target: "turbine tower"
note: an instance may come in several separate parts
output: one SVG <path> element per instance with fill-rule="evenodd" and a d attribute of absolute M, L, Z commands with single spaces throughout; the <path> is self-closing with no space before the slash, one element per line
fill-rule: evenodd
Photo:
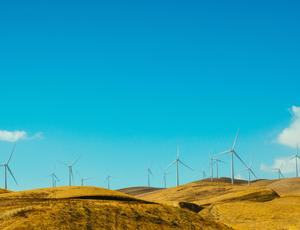
<path fill-rule="evenodd" d="M 81 186 L 84 186 L 84 182 L 91 179 L 92 178 L 81 178 Z"/>
<path fill-rule="evenodd" d="M 247 173 L 248 171 L 248 185 L 250 185 L 251 181 L 251 173 L 256 179 L 257 177 L 253 171 L 252 167 L 253 165 L 253 160 L 250 165 L 246 167 Z"/>
<path fill-rule="evenodd" d="M 17 181 L 12 172 L 9 166 L 10 161 L 14 152 L 15 152 L 16 144 L 13 147 L 13 148 L 11 152 L 10 156 L 6 162 L 6 163 L 0 165 L 0 167 L 4 167 L 4 173 L 5 187 L 6 191 L 8 187 L 8 185 L 7 187 L 8 179 L 8 173 L 9 173 L 17 185 L 18 185 Z"/>
<path fill-rule="evenodd" d="M 168 173 L 165 169 L 163 172 L 163 184 L 164 188 L 167 188 L 167 177 Z"/>
<path fill-rule="evenodd" d="M 203 179 L 207 178 L 206 177 L 206 173 L 204 169 L 202 172 Z"/>
<path fill-rule="evenodd" d="M 219 159 L 215 158 L 213 160 L 216 165 L 216 178 L 219 178 L 219 163 L 222 163 L 224 164 L 227 163 Z"/>
<path fill-rule="evenodd" d="M 177 146 L 177 155 L 176 160 L 171 163 L 167 168 L 168 169 L 173 165 L 175 164 L 176 166 L 176 185 L 179 186 L 179 166 L 180 164 L 191 170 L 193 170 L 193 169 L 181 161 L 179 157 L 179 146 Z"/>
<path fill-rule="evenodd" d="M 299 148 L 297 144 L 297 150 L 296 154 L 292 155 L 290 159 L 292 160 L 295 159 L 295 163 L 296 177 L 298 177 L 298 159 L 300 159 L 299 152 Z"/>
<path fill-rule="evenodd" d="M 67 164 L 63 162 L 60 163 L 64 164 L 68 169 L 68 176 L 69 186 L 72 186 L 72 183 L 74 179 L 73 168 L 74 165 L 79 161 L 80 157 L 78 158 L 70 164 Z"/>
<path fill-rule="evenodd" d="M 239 136 L 239 128 L 238 130 L 232 146 L 231 149 L 227 150 L 216 155 L 216 157 L 218 157 L 226 154 L 227 155 L 228 153 L 231 157 L 231 183 L 234 184 L 234 157 L 236 157 L 247 169 L 247 165 L 245 163 L 237 153 L 235 149 L 236 144 Z"/>
<path fill-rule="evenodd" d="M 110 189 L 110 179 L 113 177 L 109 175 L 108 175 L 105 180 L 106 182 L 107 180 L 107 189 Z"/>
<path fill-rule="evenodd" d="M 167 173 L 165 171 L 163 174 L 164 188 L 166 188 L 167 187 L 166 176 Z"/>
<path fill-rule="evenodd" d="M 50 174 L 52 184 L 52 188 L 55 188 L 56 186 L 56 182 L 60 180 L 59 179 L 54 172 Z"/>
<path fill-rule="evenodd" d="M 214 160 L 211 156 L 210 160 L 210 164 L 211 174 L 210 180 L 212 183 L 214 176 Z"/>
<path fill-rule="evenodd" d="M 160 169 L 163 175 L 162 180 L 163 188 L 166 188 L 167 186 L 167 177 L 168 173 L 166 169 L 163 169 L 161 166 Z"/>
<path fill-rule="evenodd" d="M 278 173 L 278 179 L 280 179 L 284 177 L 283 173 L 282 175 L 281 167 L 279 168 L 274 168 L 272 169 Z"/>
<path fill-rule="evenodd" d="M 153 174 L 150 168 L 147 168 L 147 174 L 148 184 L 148 188 L 150 188 L 150 177 L 154 175 Z"/>

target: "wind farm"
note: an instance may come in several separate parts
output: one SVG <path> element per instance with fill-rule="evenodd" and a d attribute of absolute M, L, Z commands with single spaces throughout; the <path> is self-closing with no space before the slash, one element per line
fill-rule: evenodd
<path fill-rule="evenodd" d="M 277 174 L 277 179 L 266 179 L 258 178 L 254 169 L 254 159 L 247 165 L 243 159 L 242 154 L 238 154 L 236 148 L 240 131 L 238 130 L 232 146 L 229 150 L 216 154 L 207 154 L 207 163 L 211 172 L 208 177 L 201 167 L 195 170 L 181 160 L 182 155 L 178 144 L 176 148 L 176 159 L 164 168 L 160 167 L 160 171 L 163 173 L 162 186 L 153 187 L 153 180 L 154 174 L 151 168 L 147 167 L 147 186 L 138 186 L 111 190 L 111 175 L 105 177 L 106 188 L 86 186 L 86 182 L 92 177 L 82 177 L 76 169 L 81 181 L 77 186 L 74 182 L 73 166 L 80 168 L 79 158 L 68 164 L 58 161 L 62 169 L 67 169 L 67 182 L 65 186 L 56 174 L 57 168 L 49 175 L 51 182 L 51 186 L 42 189 L 23 191 L 11 191 L 7 189 L 8 171 L 17 184 L 17 182 L 9 166 L 11 160 L 15 153 L 16 145 L 14 144 L 8 159 L 5 163 L 1 165 L 4 169 L 4 187 L 0 195 L 0 205 L 4 214 L 0 217 L 0 226 L 11 226 L 2 217 L 7 215 L 13 221 L 21 221 L 22 217 L 11 215 L 12 210 L 18 213 L 26 210 L 26 216 L 31 217 L 32 208 L 28 209 L 28 202 L 32 204 L 43 197 L 46 206 L 49 198 L 55 207 L 50 209 L 42 208 L 48 213 L 61 212 L 59 204 L 72 201 L 79 205 L 85 205 L 85 200 L 92 202 L 88 207 L 91 213 L 96 213 L 95 204 L 104 203 L 109 206 L 116 202 L 119 209 L 127 210 L 126 205 L 138 204 L 143 211 L 138 215 L 143 216 L 143 223 L 146 229 L 154 227 L 155 223 L 144 216 L 148 208 L 157 210 L 162 222 L 163 218 L 174 218 L 165 216 L 164 211 L 160 210 L 158 205 L 162 205 L 175 215 L 179 212 L 184 212 L 185 218 L 191 218 L 189 224 L 180 221 L 177 226 L 172 226 L 169 222 L 165 222 L 163 226 L 167 229 L 190 229 L 194 228 L 201 229 L 252 229 L 254 225 L 259 229 L 280 229 L 284 225 L 297 228 L 300 222 L 291 215 L 281 215 L 280 223 L 267 216 L 260 217 L 257 213 L 264 212 L 265 209 L 275 210 L 273 214 L 277 214 L 277 209 L 281 209 L 290 202 L 294 202 L 298 206 L 292 206 L 288 212 L 293 213 L 300 209 L 300 179 L 298 179 L 298 144 L 294 155 L 288 157 L 289 161 L 295 162 L 295 177 L 284 178 L 282 171 L 284 167 L 283 162 L 279 167 L 270 169 Z M 234 222 L 235 216 L 231 214 L 233 209 L 237 210 L 246 204 L 248 208 L 246 212 L 252 221 L 243 222 L 243 218 L 238 222 Z M 180 176 L 186 176 L 199 171 L 198 180 L 180 184 Z M 71 217 L 66 216 L 65 226 L 71 226 L 75 229 L 79 229 L 82 224 L 87 224 L 85 219 L 79 218 L 72 225 L 67 219 Z M 238 166 L 234 162 L 234 158 L 240 161 L 242 168 L 239 172 L 246 172 L 246 179 L 237 178 L 234 173 L 240 170 L 235 170 Z M 93 227 L 108 229 L 113 226 L 111 220 L 104 224 L 93 223 Z M 175 186 L 167 186 L 167 175 L 171 176 L 173 173 L 175 178 Z M 123 225 L 125 229 L 135 229 L 137 225 L 133 219 L 129 223 Z M 8 200 L 15 202 L 18 198 L 18 207 L 2 205 Z M 22 220 L 21 229 L 25 229 L 32 225 L 27 221 Z M 101 175 L 94 175 L 94 184 L 100 183 Z M 229 155 L 231 164 L 219 159 Z M 222 210 L 218 217 L 211 211 L 216 209 Z M 40 222 L 33 221 L 34 225 L 43 226 Z M 188 171 L 179 171 L 181 166 L 185 167 Z M 34 210 L 39 210 L 44 204 L 40 207 L 32 206 Z M 78 209 L 73 205 L 71 213 Z M 50 222 L 45 225 L 49 227 L 54 226 Z M 223 165 L 220 173 L 219 164 Z M 289 218 L 293 221 L 287 225 Z M 263 220 L 262 225 L 256 223 Z M 175 172 L 171 169 L 175 166 Z M 66 198 L 70 201 L 62 201 Z M 102 212 L 96 215 L 104 215 Z M 84 215 L 78 212 L 79 216 Z M 234 206 L 229 209 L 229 205 Z M 265 222 L 269 223 L 266 227 Z M 126 211 L 130 215 L 130 211 Z"/>
<path fill-rule="evenodd" d="M 219 1 L 145 1 L 123 0 L 105 1 L 85 1 L 13 0 L 0 2 L 0 222 L 0 230 L 300 230 L 300 99 L 299 95 L 300 77 L 300 1 Z"/>

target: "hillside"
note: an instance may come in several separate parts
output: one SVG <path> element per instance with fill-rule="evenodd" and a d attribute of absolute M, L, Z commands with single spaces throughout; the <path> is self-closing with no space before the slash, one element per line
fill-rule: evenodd
<path fill-rule="evenodd" d="M 216 223 L 211 220 L 206 220 L 199 215 L 185 209 L 142 200 L 120 192 L 94 187 L 59 187 L 52 189 L 42 189 L 18 192 L 13 192 L 0 195 L 0 229 L 51 229 L 55 230 L 66 229 L 74 230 L 79 229 L 230 229 L 224 225 Z"/>
<path fill-rule="evenodd" d="M 130 187 L 117 190 L 119 191 L 126 194 L 131 195 L 139 195 L 149 193 L 155 191 L 161 190 L 163 188 L 145 187 L 139 186 L 141 187 Z"/>
<path fill-rule="evenodd" d="M 180 206 L 180 202 L 190 202 L 200 206 L 201 210 L 198 214 L 206 219 L 225 224 L 235 229 L 300 229 L 300 178 L 292 178 L 294 179 L 270 180 L 260 180 L 255 182 L 249 186 L 242 181 L 234 185 L 230 185 L 230 180 L 225 179 L 215 180 L 213 183 L 208 180 L 204 180 L 191 183 L 177 187 L 154 192 L 147 194 L 142 194 L 137 197 L 151 201 Z"/>

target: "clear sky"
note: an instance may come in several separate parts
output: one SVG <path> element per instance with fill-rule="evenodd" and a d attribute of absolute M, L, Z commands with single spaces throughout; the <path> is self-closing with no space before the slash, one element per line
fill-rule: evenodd
<path fill-rule="evenodd" d="M 105 186 L 104 178 L 109 174 L 113 176 L 112 187 L 116 188 L 147 184 L 146 169 L 150 166 L 153 172 L 152 186 L 162 186 L 162 169 L 176 158 L 176 144 L 180 146 L 182 160 L 195 170 L 181 169 L 182 183 L 202 178 L 202 169 L 208 171 L 208 155 L 231 147 L 236 129 L 241 128 L 237 151 L 246 162 L 254 161 L 254 169 L 259 177 L 273 178 L 277 175 L 264 169 L 276 165 L 280 159 L 293 153 L 296 145 L 295 135 L 300 134 L 299 109 L 295 106 L 300 105 L 299 91 L 300 83 L 300 13 L 300 4 L 296 1 L 138 1 L 76 1 L 56 0 L 22 1 L 0 1 L 0 101 L 1 105 L 0 130 L 9 132 L 0 132 L 0 161 L 6 161 L 14 141 L 18 140 L 16 152 L 11 162 L 11 167 L 20 185 L 16 187 L 10 178 L 9 185 L 11 189 L 26 189 L 51 185 L 49 175 L 54 169 L 60 179 L 59 185 L 67 184 L 67 169 L 57 161 L 71 162 L 81 155 L 82 159 L 75 166 L 75 183 L 79 184 L 79 177 L 91 177 L 90 185 Z M 168 185 L 172 187 L 175 183 L 175 172 L 173 167 L 168 174 Z M 223 165 L 221 171 L 222 176 L 229 176 L 229 165 Z M 240 177 L 247 177 L 238 162 L 236 170 Z M 294 174 L 289 165 L 285 171 L 287 177 Z M 229 157 L 223 159 L 229 163 Z M 2 185 L 3 172 L 0 179 Z"/>

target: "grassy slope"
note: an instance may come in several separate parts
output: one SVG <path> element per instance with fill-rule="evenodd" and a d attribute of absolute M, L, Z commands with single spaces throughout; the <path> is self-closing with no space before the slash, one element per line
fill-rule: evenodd
<path fill-rule="evenodd" d="M 260 186 L 248 186 L 244 184 L 236 185 L 231 185 L 230 183 L 221 181 L 220 182 L 198 181 L 181 186 L 168 189 L 140 195 L 138 197 L 159 202 L 164 202 L 169 203 L 182 201 L 191 202 L 195 203 L 199 205 L 208 205 L 212 203 L 223 201 L 242 200 L 270 200 L 275 198 L 278 196 L 272 189 Z"/>
<path fill-rule="evenodd" d="M 93 187 L 61 187 L 53 189 L 43 189 L 19 192 L 14 192 L 0 195 L 0 229 L 51 229 L 55 230 L 66 229 L 74 230 L 79 229 L 229 229 L 211 220 L 206 220 L 199 215 L 186 210 L 171 206 L 147 202 L 119 192 Z M 80 199 L 89 197 L 91 199 Z"/>
<path fill-rule="evenodd" d="M 204 181 L 200 181 L 184 185 L 177 188 L 171 188 L 163 191 L 159 191 L 138 196 L 144 199 L 165 203 L 175 203 L 179 201 L 183 201 L 192 202 L 197 204 L 207 206 L 198 214 L 207 219 L 223 223 L 236 229 L 300 229 L 300 179 L 295 179 L 271 180 L 264 180 L 258 181 L 249 186 L 244 183 L 233 185 L 223 180 L 215 182 Z"/>
<path fill-rule="evenodd" d="M 163 189 L 161 188 L 156 188 L 152 187 L 148 188 L 149 187 L 145 187 L 139 186 L 141 187 L 131 187 L 120 189 L 117 191 L 131 195 L 136 195 L 134 196 L 147 193 Z"/>

